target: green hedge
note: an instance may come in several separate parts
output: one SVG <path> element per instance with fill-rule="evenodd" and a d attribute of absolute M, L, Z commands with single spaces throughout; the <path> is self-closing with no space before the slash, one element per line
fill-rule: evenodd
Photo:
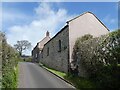
<path fill-rule="evenodd" d="M 74 62 L 73 60 L 74 65 L 78 65 L 78 69 L 79 68 L 82 66 L 86 71 L 90 79 L 95 80 L 98 85 L 105 87 L 119 87 L 120 85 L 119 80 L 120 82 L 120 70 L 118 66 L 118 65 L 120 62 L 120 30 L 118 30 L 113 32 L 112 32 L 106 35 L 102 35 L 104 36 L 94 38 L 90 35 L 86 35 L 78 39 L 75 44 L 73 52 L 73 56 Z"/>
<path fill-rule="evenodd" d="M 3 35 L 2 44 L 1 42 L 2 46 L 2 88 L 16 88 L 17 86 L 17 72 L 16 67 L 17 69 L 18 60 L 19 56 L 17 52 L 14 48 L 9 45 L 8 45 L 6 40 L 5 35 Z"/>

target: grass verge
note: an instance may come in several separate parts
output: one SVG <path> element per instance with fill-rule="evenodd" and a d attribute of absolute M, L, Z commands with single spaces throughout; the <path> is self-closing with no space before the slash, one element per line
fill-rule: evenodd
<path fill-rule="evenodd" d="M 66 75 L 66 73 L 55 70 L 44 66 L 44 68 L 45 68 L 50 71 L 62 78 L 64 78 Z"/>
<path fill-rule="evenodd" d="M 73 84 L 73 87 L 74 85 L 77 89 L 90 88 L 95 88 L 95 84 L 91 81 L 88 79 L 76 76 L 71 74 L 67 74 L 63 72 L 61 72 L 52 68 L 50 68 L 45 65 L 40 63 L 40 67 L 41 66 L 53 73 L 66 80 Z"/>

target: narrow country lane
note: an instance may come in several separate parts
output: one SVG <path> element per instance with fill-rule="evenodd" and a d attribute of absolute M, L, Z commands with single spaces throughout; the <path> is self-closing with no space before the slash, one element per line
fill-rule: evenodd
<path fill-rule="evenodd" d="M 74 88 L 74 87 L 62 80 L 49 72 L 41 67 L 40 67 L 37 65 L 33 63 L 27 62 L 19 62 L 19 75 L 18 88 L 67 88 L 71 89 L 69 88 Z"/>

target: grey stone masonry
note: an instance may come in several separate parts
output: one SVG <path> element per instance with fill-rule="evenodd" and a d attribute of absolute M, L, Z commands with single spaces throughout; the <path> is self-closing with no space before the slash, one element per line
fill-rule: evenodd
<path fill-rule="evenodd" d="M 45 44 L 40 57 L 42 58 L 40 58 L 40 62 L 41 62 L 50 67 L 60 71 L 67 72 L 68 72 L 68 65 L 69 61 L 68 63 L 69 57 L 69 50 L 68 52 L 69 48 L 69 37 L 68 26 L 65 26 L 60 32 L 49 41 Z M 60 49 L 62 50 L 59 50 Z"/>

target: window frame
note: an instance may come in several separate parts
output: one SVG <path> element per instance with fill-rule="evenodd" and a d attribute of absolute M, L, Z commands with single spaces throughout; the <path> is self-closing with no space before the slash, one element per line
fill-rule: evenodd
<path fill-rule="evenodd" d="M 47 56 L 49 56 L 49 47 L 47 47 Z"/>
<path fill-rule="evenodd" d="M 58 47 L 59 45 L 58 49 L 59 47 L 58 52 L 61 52 L 62 47 L 62 43 L 60 39 L 58 42 Z"/>

